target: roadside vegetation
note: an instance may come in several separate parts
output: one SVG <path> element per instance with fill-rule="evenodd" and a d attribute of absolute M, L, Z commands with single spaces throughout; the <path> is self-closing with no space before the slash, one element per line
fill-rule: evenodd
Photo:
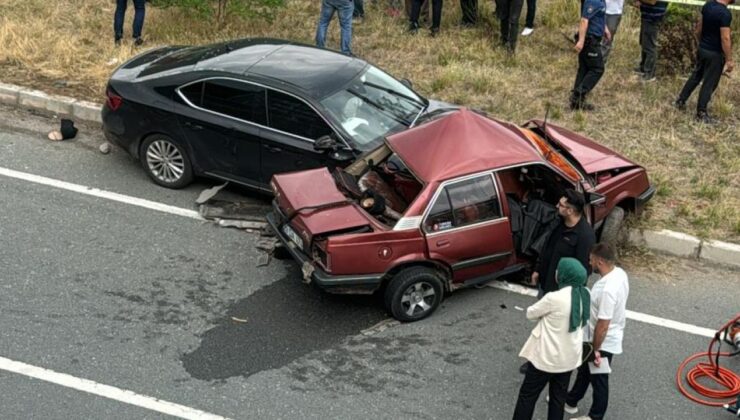
<path fill-rule="evenodd" d="M 550 120 L 596 139 L 646 167 L 658 191 L 645 216 L 636 224 L 651 229 L 667 228 L 716 239 L 740 243 L 740 70 L 722 81 L 710 108 L 722 123 L 710 127 L 693 122 L 692 114 L 675 111 L 671 105 L 689 73 L 668 71 L 664 62 L 659 64 L 658 82 L 643 85 L 631 71 L 639 59 L 639 13 L 628 5 L 604 76 L 591 97 L 598 110 L 591 113 L 569 112 L 567 98 L 575 76 L 577 58 L 566 38 L 576 27 L 578 2 L 570 0 L 545 0 L 539 5 L 537 27 L 533 35 L 520 40 L 515 58 L 507 55 L 497 44 L 498 23 L 493 16 L 493 2 L 480 2 L 481 20 L 475 29 L 459 28 L 460 10 L 458 2 L 445 3 L 441 35 L 433 39 L 424 31 L 413 37 L 406 33 L 406 20 L 385 15 L 385 2 L 366 0 L 366 20 L 354 26 L 353 53 L 413 82 L 415 89 L 426 96 L 482 109 L 499 118 L 519 122 L 544 117 L 546 108 L 550 106 Z M 94 0 L 3 0 L 0 6 L 0 80 L 65 95 L 102 102 L 106 80 L 114 67 L 140 51 L 133 48 L 129 37 L 120 49 L 113 46 L 112 19 L 115 2 Z M 274 11 L 273 19 L 227 15 L 219 26 L 210 19 L 175 8 L 148 7 L 144 30 L 145 48 L 168 44 L 199 44 L 241 37 L 268 36 L 313 43 L 320 1 L 292 0 Z M 734 12 L 734 58 L 740 61 L 740 14 Z M 336 19 L 331 24 L 328 46 L 338 48 L 339 36 Z M 129 5 L 125 36 L 130 37 L 133 8 Z M 690 110 L 694 108 L 697 92 L 688 105 Z"/>

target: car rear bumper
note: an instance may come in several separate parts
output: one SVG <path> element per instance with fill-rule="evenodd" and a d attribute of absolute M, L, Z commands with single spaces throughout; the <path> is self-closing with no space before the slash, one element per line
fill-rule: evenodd
<path fill-rule="evenodd" d="M 381 287 L 382 281 L 384 274 L 340 275 L 333 275 L 327 272 L 321 267 L 313 262 L 305 252 L 297 247 L 284 233 L 281 228 L 283 224 L 279 221 L 285 219 L 277 208 L 274 212 L 271 212 L 266 216 L 268 223 L 282 243 L 302 269 L 305 281 L 312 281 L 320 288 L 330 293 L 343 294 L 372 294 Z"/>
<path fill-rule="evenodd" d="M 127 136 L 124 123 L 122 117 L 115 112 L 109 110 L 107 106 L 104 105 L 101 112 L 102 122 L 102 127 L 105 139 L 110 143 L 118 146 L 127 151 L 132 157 L 138 157 L 138 152 L 136 149 L 136 142 L 131 138 Z"/>
<path fill-rule="evenodd" d="M 651 184 L 647 189 L 636 198 L 635 202 L 636 212 L 642 211 L 649 200 L 654 196 L 656 192 L 656 188 Z"/>

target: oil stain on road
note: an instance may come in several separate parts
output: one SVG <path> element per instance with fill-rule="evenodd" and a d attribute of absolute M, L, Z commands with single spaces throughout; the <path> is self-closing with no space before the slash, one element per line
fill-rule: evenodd
<path fill-rule="evenodd" d="M 200 346 L 195 350 L 182 356 L 183 366 L 192 377 L 203 380 L 216 380 L 239 376 L 248 376 L 264 370 L 279 368 L 308 353 L 332 347 L 340 343 L 349 336 L 354 335 L 387 317 L 378 298 L 374 296 L 349 296 L 331 295 L 301 283 L 297 270 L 291 269 L 291 274 L 261 289 L 230 307 L 219 325 L 204 333 Z"/>

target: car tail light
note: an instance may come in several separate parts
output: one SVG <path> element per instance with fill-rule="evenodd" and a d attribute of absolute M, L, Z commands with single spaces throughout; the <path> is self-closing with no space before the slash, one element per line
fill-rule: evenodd
<path fill-rule="evenodd" d="M 115 111 L 120 107 L 123 101 L 122 97 L 116 94 L 112 89 L 108 88 L 106 91 L 106 104 L 110 110 Z"/>

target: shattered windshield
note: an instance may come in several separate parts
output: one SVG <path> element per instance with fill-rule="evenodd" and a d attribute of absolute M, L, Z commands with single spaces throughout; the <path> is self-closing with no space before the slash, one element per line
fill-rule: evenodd
<path fill-rule="evenodd" d="M 359 148 L 366 150 L 378 144 L 382 138 L 391 133 L 409 127 L 412 123 L 426 107 L 426 101 L 397 80 L 373 66 L 369 66 L 367 70 L 361 74 L 341 90 L 329 96 L 321 101 L 322 105 L 327 109 L 330 115 L 353 139 Z"/>

